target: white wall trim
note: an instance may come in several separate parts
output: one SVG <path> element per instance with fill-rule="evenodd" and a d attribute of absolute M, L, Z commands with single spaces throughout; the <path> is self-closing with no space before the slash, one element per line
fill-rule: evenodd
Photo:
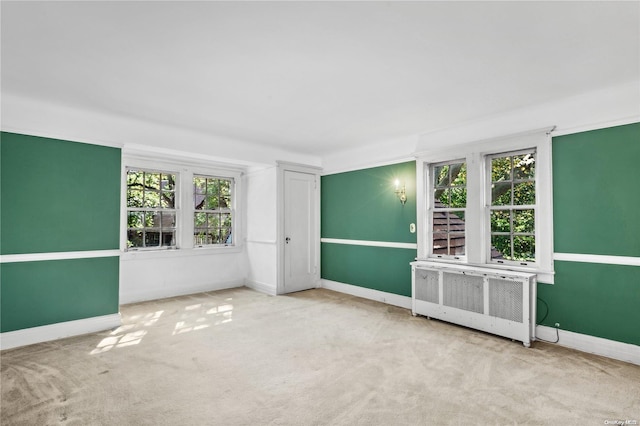
<path fill-rule="evenodd" d="M 97 258 L 104 257 L 113 257 L 120 256 L 121 254 L 120 250 L 95 250 L 91 251 L 56 252 L 42 253 L 12 254 L 0 255 L 0 263 L 32 262 L 33 261 L 64 260 L 71 259 Z"/>
<path fill-rule="evenodd" d="M 247 279 L 245 282 L 245 286 L 249 288 L 265 294 L 274 296 L 277 294 L 277 290 L 275 287 L 265 283 Z"/>
<path fill-rule="evenodd" d="M 410 310 L 412 307 L 411 297 L 399 295 L 372 289 L 333 281 L 324 279 L 321 279 L 321 287 L 331 290 L 347 294 L 396 306 Z"/>
<path fill-rule="evenodd" d="M 381 241 L 359 240 L 344 239 L 328 238 L 321 238 L 321 243 L 341 244 L 348 245 L 354 245 L 376 247 L 398 248 L 407 249 L 417 249 L 417 243 L 409 243 L 389 242 Z"/>
<path fill-rule="evenodd" d="M 121 325 L 121 318 L 119 313 L 82 319 L 35 327 L 19 330 L 1 333 L 0 336 L 0 350 L 4 350 L 59 339 L 111 329 Z"/>
<path fill-rule="evenodd" d="M 339 169 L 331 170 L 322 174 L 322 176 L 337 174 L 354 171 L 357 171 L 379 167 L 405 163 L 408 162 L 416 162 L 416 158 L 412 155 L 396 158 L 385 161 L 374 161 L 367 163 L 359 164 L 356 166 L 344 167 Z"/>
<path fill-rule="evenodd" d="M 606 264 L 617 265 L 640 266 L 640 257 L 603 255 L 584 254 L 566 253 L 554 253 L 554 260 L 561 261 Z"/>
<path fill-rule="evenodd" d="M 173 285 L 165 287 L 136 292 L 127 292 L 126 294 L 120 293 L 120 305 L 135 303 L 172 297 L 220 290 L 232 288 L 243 287 L 245 284 L 243 280 L 234 280 L 232 281 L 222 282 L 213 284 L 211 283 L 203 283 L 184 286 L 177 286 Z"/>
<path fill-rule="evenodd" d="M 272 245 L 276 245 L 278 241 L 274 240 L 260 240 L 246 239 L 245 242 L 249 244 L 257 244 Z"/>
<path fill-rule="evenodd" d="M 640 122 L 640 115 L 634 115 L 619 119 L 602 122 L 594 123 L 567 128 L 562 129 L 558 131 L 554 131 L 552 136 L 554 137 L 585 132 L 603 129 L 636 123 Z"/>
<path fill-rule="evenodd" d="M 640 365 L 640 346 L 573 332 L 562 330 L 558 330 L 559 341 L 557 343 L 558 345 L 573 349 Z M 556 340 L 556 329 L 551 327 L 537 325 L 536 328 L 536 338 L 547 340 L 552 342 Z"/>

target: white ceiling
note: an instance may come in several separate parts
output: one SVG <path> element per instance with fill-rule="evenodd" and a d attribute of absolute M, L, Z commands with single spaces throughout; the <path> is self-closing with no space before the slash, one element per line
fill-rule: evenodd
<path fill-rule="evenodd" d="M 168 124 L 321 157 L 329 152 L 443 128 L 512 110 L 640 79 L 640 2 L 30 2 L 2 2 L 2 93 Z"/>

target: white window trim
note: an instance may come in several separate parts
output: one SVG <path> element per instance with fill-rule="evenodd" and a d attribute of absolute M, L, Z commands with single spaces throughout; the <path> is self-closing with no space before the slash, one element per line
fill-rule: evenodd
<path fill-rule="evenodd" d="M 551 134 L 553 127 L 518 134 L 453 146 L 444 149 L 427 151 L 416 153 L 417 181 L 417 220 L 421 230 L 417 233 L 418 245 L 418 259 L 447 263 L 461 263 L 478 266 L 489 266 L 493 268 L 536 273 L 540 282 L 554 284 L 553 251 L 552 161 L 551 146 Z M 510 152 L 534 148 L 536 152 L 536 265 L 528 267 L 513 265 L 504 265 L 488 262 L 489 253 L 485 239 L 489 232 L 489 219 L 486 201 L 486 156 L 503 152 Z M 466 260 L 443 259 L 430 257 L 429 198 L 428 191 L 430 187 L 429 164 L 454 161 L 463 158 L 467 161 L 467 213 L 465 218 L 466 226 Z"/>
<path fill-rule="evenodd" d="M 432 236 L 431 230 L 433 229 L 433 214 L 435 211 L 435 200 L 433 196 L 434 184 L 431 171 L 438 165 L 453 164 L 462 162 L 466 163 L 466 158 L 454 158 L 447 161 L 433 162 L 425 165 L 426 192 L 425 193 L 427 205 L 427 222 L 426 226 L 427 236 Z M 433 242 L 432 238 L 428 238 L 427 245 L 427 256 L 430 260 L 460 262 L 467 263 L 467 249 L 466 242 L 467 234 L 465 225 L 465 255 L 438 255 L 433 253 Z M 440 209 L 437 211 L 448 211 L 453 210 L 457 211 L 464 210 L 466 218 L 468 205 L 463 208 L 452 208 L 445 210 Z M 467 193 L 468 195 L 468 188 L 466 185 Z"/>
<path fill-rule="evenodd" d="M 236 168 L 225 164 L 202 162 L 186 157 L 166 156 L 149 151 L 129 150 L 125 148 L 122 155 L 121 204 L 121 238 L 120 242 L 121 260 L 127 260 L 162 257 L 172 257 L 217 254 L 236 253 L 241 252 L 243 239 L 242 206 L 243 188 L 241 179 L 244 169 L 240 167 Z M 176 221 L 176 248 L 150 249 L 127 251 L 127 208 L 126 179 L 127 169 L 160 170 L 177 174 Z M 234 235 L 232 245 L 217 245 L 195 246 L 193 236 L 194 229 L 193 216 L 195 210 L 193 204 L 193 175 L 201 175 L 227 178 L 231 178 L 234 184 L 232 200 L 232 223 Z"/>

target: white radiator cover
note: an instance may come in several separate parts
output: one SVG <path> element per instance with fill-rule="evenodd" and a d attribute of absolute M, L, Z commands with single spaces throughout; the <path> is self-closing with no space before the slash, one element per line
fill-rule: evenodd
<path fill-rule="evenodd" d="M 411 262 L 412 272 L 412 315 L 423 315 L 521 341 L 527 348 L 535 338 L 536 286 L 536 274 L 531 274 L 484 267 L 438 263 L 426 261 Z"/>

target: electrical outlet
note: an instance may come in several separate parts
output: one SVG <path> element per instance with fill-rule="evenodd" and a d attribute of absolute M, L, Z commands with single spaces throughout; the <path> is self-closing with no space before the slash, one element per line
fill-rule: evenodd
<path fill-rule="evenodd" d="M 555 325 L 556 328 L 559 328 L 560 327 L 560 323 L 556 322 Z"/>

